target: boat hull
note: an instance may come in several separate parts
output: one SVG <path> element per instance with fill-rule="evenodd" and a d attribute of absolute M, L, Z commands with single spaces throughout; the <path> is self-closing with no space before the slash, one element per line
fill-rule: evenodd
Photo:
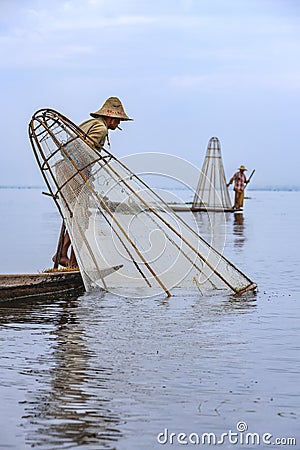
<path fill-rule="evenodd" d="M 81 275 L 79 271 L 60 272 L 25 274 L 0 274 L 0 301 L 13 300 L 13 299 L 24 298 L 43 295 L 50 295 L 54 293 L 78 290 L 84 290 L 84 287 Z"/>

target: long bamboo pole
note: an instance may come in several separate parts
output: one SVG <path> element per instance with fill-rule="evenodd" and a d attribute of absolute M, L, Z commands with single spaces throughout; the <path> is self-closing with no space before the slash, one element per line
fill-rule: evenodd
<path fill-rule="evenodd" d="M 247 186 L 251 180 L 251 179 L 253 176 L 255 172 L 255 169 L 253 169 L 248 179 L 245 187 L 247 187 Z"/>
<path fill-rule="evenodd" d="M 194 246 L 189 243 L 190 242 L 170 224 L 166 220 L 150 205 L 136 192 L 132 189 L 130 185 L 123 179 L 122 181 L 126 186 L 144 205 L 155 215 L 170 229 L 193 251 L 199 256 L 201 260 L 203 260 L 212 271 L 231 289 L 235 292 L 238 290 L 233 286 L 208 262 Z M 116 173 L 110 165 L 110 170 L 112 170 L 116 175 Z"/>
<path fill-rule="evenodd" d="M 132 177 L 134 177 L 157 198 L 164 204 L 165 208 L 169 211 L 186 227 L 187 227 L 190 232 L 198 239 L 199 239 L 219 256 L 231 267 L 239 273 L 246 279 L 251 283 L 253 282 L 240 271 L 242 270 L 239 269 L 223 255 L 216 249 L 214 248 L 202 237 L 187 223 L 183 221 L 183 220 L 180 216 L 175 214 L 174 212 L 156 192 L 141 179 L 126 167 L 122 162 L 117 160 L 112 154 L 105 150 L 112 158 L 114 160 L 118 162 L 122 167 L 128 171 Z"/>
<path fill-rule="evenodd" d="M 216 270 L 192 245 L 171 225 L 136 192 L 132 188 L 125 180 L 121 178 L 119 174 L 112 168 L 111 164 L 107 163 L 106 165 L 125 185 L 134 195 L 166 225 L 191 248 L 210 269 L 231 289 L 235 292 L 240 292 L 225 279 L 221 273 Z M 206 245 L 228 264 L 241 274 L 244 278 L 248 280 L 251 286 L 253 286 L 252 281 L 247 277 L 237 268 L 229 261 L 208 243 L 192 229 L 189 225 L 182 221 L 179 216 L 176 215 L 186 227 L 205 243 Z M 128 168 L 120 162 L 112 155 L 113 159 L 129 172 L 130 172 Z M 153 192 L 144 182 L 131 172 L 131 175 L 136 177 L 140 182 Z M 154 195 L 160 199 L 164 205 L 164 202 L 155 192 Z"/>

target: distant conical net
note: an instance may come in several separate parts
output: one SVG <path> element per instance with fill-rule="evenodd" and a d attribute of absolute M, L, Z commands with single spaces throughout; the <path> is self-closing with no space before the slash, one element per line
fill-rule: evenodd
<path fill-rule="evenodd" d="M 201 291 L 215 289 L 229 289 L 238 294 L 253 287 L 253 282 L 200 236 L 195 230 L 195 223 L 187 223 L 174 213 L 162 199 L 141 180 L 107 150 L 97 151 L 81 130 L 65 117 L 54 110 L 39 110 L 33 117 L 29 127 L 29 135 L 35 155 L 48 187 L 62 215 L 69 233 L 85 286 L 88 291 L 95 287 L 100 287 L 122 295 L 137 297 L 154 295 L 163 292 L 171 296 L 171 290 L 176 287 L 194 288 Z M 111 272 L 109 276 L 105 276 L 106 272 Z"/>
<path fill-rule="evenodd" d="M 221 211 L 232 209 L 229 192 L 227 187 L 221 153 L 221 148 L 219 139 L 213 136 L 209 141 L 205 158 L 203 164 L 193 202 L 192 209 L 203 209 Z"/>

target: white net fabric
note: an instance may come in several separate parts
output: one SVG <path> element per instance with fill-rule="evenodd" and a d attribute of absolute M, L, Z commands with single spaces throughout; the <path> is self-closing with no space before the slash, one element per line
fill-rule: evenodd
<path fill-rule="evenodd" d="M 229 289 L 237 293 L 245 290 L 252 286 L 252 281 L 241 272 L 203 239 L 196 231 L 196 223 L 190 214 L 190 225 L 174 213 L 162 199 L 117 159 L 104 149 L 100 153 L 89 146 L 79 129 L 67 119 L 55 112 L 47 109 L 39 120 L 34 117 L 30 126 L 30 137 L 40 167 L 65 221 L 83 278 L 86 291 L 98 286 L 122 295 L 125 290 L 135 297 L 159 294 L 164 291 L 168 296 L 174 287 L 183 287 L 203 291 L 209 289 Z"/>

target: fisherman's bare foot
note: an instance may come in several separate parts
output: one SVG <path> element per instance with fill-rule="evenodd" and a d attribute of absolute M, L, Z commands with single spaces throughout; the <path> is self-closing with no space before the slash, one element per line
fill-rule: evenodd
<path fill-rule="evenodd" d="M 59 261 L 59 265 L 63 266 L 64 267 L 70 267 L 71 263 L 68 257 L 61 257 Z M 56 255 L 55 254 L 52 258 L 52 260 L 54 263 L 56 259 Z"/>
<path fill-rule="evenodd" d="M 75 258 L 75 260 L 70 259 L 70 261 L 67 267 L 72 268 L 78 268 L 78 264 Z"/>

